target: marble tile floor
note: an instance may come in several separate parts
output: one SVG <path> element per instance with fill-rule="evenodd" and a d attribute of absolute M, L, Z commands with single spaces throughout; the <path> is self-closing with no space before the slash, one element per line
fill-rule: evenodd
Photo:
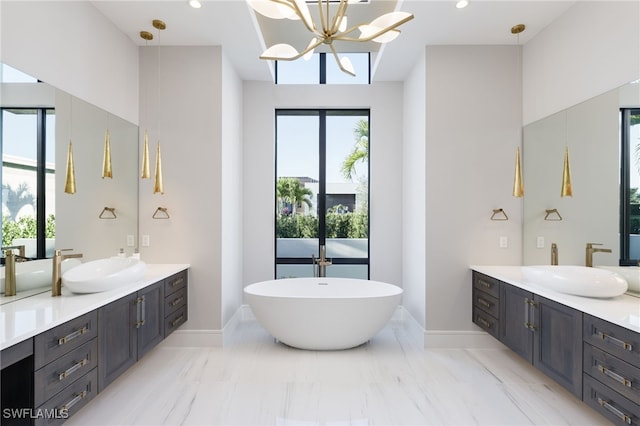
<path fill-rule="evenodd" d="M 324 425 L 581 425 L 610 424 L 604 418 L 507 349 L 423 349 L 413 342 L 402 322 L 392 321 L 367 344 L 347 351 L 301 351 L 275 342 L 255 320 L 240 323 L 231 343 L 223 348 L 201 348 L 160 346 L 154 349 L 67 422 L 66 426 L 111 425 L 250 425 L 301 426 Z"/>

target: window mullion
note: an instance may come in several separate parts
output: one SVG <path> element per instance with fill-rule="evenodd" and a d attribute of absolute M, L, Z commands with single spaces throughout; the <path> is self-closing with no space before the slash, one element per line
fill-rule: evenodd
<path fill-rule="evenodd" d="M 326 245 L 326 118 L 327 114 L 326 110 L 319 110 L 319 183 L 318 206 L 318 220 L 319 230 L 318 228 L 319 245 Z"/>
<path fill-rule="evenodd" d="M 45 188 L 46 184 L 45 174 L 46 158 L 46 110 L 40 107 L 37 111 L 37 149 L 36 153 L 37 159 L 36 184 L 36 242 L 37 240 L 36 254 L 37 258 L 46 258 L 46 253 L 45 239 L 46 237 L 46 213 L 45 198 L 46 192 Z"/>

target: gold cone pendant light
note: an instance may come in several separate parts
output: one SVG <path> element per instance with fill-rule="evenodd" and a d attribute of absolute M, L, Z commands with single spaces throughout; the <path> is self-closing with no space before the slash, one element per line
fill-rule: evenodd
<path fill-rule="evenodd" d="M 73 155 L 72 148 L 72 144 L 70 140 L 68 147 L 67 159 L 66 168 L 66 174 L 65 187 L 64 192 L 68 194 L 75 194 L 76 192 L 75 172 L 74 167 Z"/>
<path fill-rule="evenodd" d="M 156 157 L 155 171 L 154 180 L 154 188 L 153 193 L 155 194 L 157 193 L 164 194 L 162 173 L 161 154 L 160 143 L 158 142 Z"/>
<path fill-rule="evenodd" d="M 516 153 L 516 159 L 514 179 L 513 190 L 513 197 L 524 197 L 524 191 L 522 175 L 521 166 L 520 154 L 520 150 L 518 146 Z"/>
<path fill-rule="evenodd" d="M 315 49 L 323 44 L 329 47 L 340 69 L 345 73 L 355 76 L 354 67 L 347 56 L 340 57 L 335 48 L 334 41 L 355 42 L 364 42 L 373 41 L 379 43 L 384 43 L 394 40 L 400 33 L 398 27 L 414 18 L 411 13 L 396 11 L 379 16 L 368 24 L 364 24 L 348 27 L 346 14 L 349 4 L 359 2 L 359 0 L 317 0 L 317 7 L 320 25 L 315 24 L 306 0 L 249 0 L 248 2 L 254 11 L 269 18 L 280 19 L 301 20 L 303 24 L 311 34 L 311 39 L 306 48 L 299 52 L 291 45 L 282 43 L 273 45 L 263 52 L 260 58 L 267 60 L 278 60 L 291 61 L 302 57 L 307 60 L 311 57 Z M 356 30 L 360 30 L 360 36 L 353 34 Z"/>
<path fill-rule="evenodd" d="M 571 178 L 570 166 L 568 146 L 565 149 L 563 169 L 562 183 L 561 192 L 561 197 L 573 197 L 572 189 Z"/>
<path fill-rule="evenodd" d="M 141 178 L 146 179 L 150 178 L 149 156 L 148 135 L 148 131 L 145 129 L 143 141 L 143 153 L 141 171 Z"/>
<path fill-rule="evenodd" d="M 105 135 L 105 139 L 103 159 L 102 178 L 112 178 L 111 150 L 110 149 L 110 133 L 107 128 Z"/>

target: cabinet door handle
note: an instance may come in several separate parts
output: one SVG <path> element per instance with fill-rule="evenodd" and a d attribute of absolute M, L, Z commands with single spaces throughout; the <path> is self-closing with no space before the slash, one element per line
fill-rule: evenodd
<path fill-rule="evenodd" d="M 614 372 L 600 364 L 596 364 L 596 366 L 601 373 L 606 376 L 614 380 L 627 387 L 631 388 L 632 386 L 632 381 Z"/>
<path fill-rule="evenodd" d="M 65 379 L 70 375 L 76 371 L 83 367 L 88 363 L 88 359 L 86 358 L 78 362 L 68 369 L 60 373 L 59 372 L 58 379 L 59 381 L 63 381 Z"/>
<path fill-rule="evenodd" d="M 63 337 L 58 339 L 58 345 L 61 346 L 74 339 L 84 334 L 88 331 L 88 327 L 87 326 L 83 326 L 83 327 Z"/>
<path fill-rule="evenodd" d="M 620 347 L 628 351 L 633 351 L 633 347 L 632 344 L 626 342 L 608 335 L 602 332 L 597 332 L 598 335 L 602 340 L 607 341 Z"/>
<path fill-rule="evenodd" d="M 145 322 L 145 298 L 144 296 L 140 296 L 135 300 L 136 306 L 136 321 L 135 326 L 136 328 L 140 328 Z"/>
<path fill-rule="evenodd" d="M 524 299 L 525 313 L 524 327 L 529 329 L 529 330 L 533 332 L 537 330 L 537 328 L 534 324 L 530 322 L 530 311 L 531 307 L 536 307 L 537 303 L 530 299 L 525 297 Z"/>
<path fill-rule="evenodd" d="M 490 309 L 493 305 L 492 303 L 480 297 L 477 300 L 478 304 L 479 304 L 485 307 Z"/>
<path fill-rule="evenodd" d="M 67 411 L 76 404 L 86 397 L 88 391 L 84 390 L 81 393 L 77 394 L 75 394 L 73 399 L 72 399 L 61 407 L 60 406 L 60 411 Z"/>
<path fill-rule="evenodd" d="M 622 421 L 630 425 L 632 424 L 632 418 L 602 399 L 598 397 L 597 402 L 604 408 L 613 414 L 617 417 Z"/>
<path fill-rule="evenodd" d="M 171 287 L 175 287 L 181 284 L 185 280 L 181 277 L 171 282 Z"/>

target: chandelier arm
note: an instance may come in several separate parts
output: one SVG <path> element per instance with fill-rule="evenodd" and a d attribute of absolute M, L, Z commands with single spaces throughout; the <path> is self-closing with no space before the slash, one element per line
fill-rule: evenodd
<path fill-rule="evenodd" d="M 333 19 L 330 31 L 333 35 L 337 32 L 340 25 L 346 14 L 348 6 L 348 0 L 341 0 L 337 10 L 336 14 Z"/>
<path fill-rule="evenodd" d="M 332 43 L 331 45 L 329 45 L 334 57 L 337 64 L 342 72 L 346 73 L 354 77 L 357 76 L 352 72 L 344 68 L 337 53 Z"/>
<path fill-rule="evenodd" d="M 326 31 L 327 27 L 323 10 L 322 5 L 322 0 L 318 0 L 318 7 L 320 19 L 320 24 L 322 28 L 322 32 L 324 33 Z M 320 36 L 325 37 L 325 33 Z M 327 22 L 328 20 L 328 15 L 326 18 Z"/>
<path fill-rule="evenodd" d="M 300 58 L 310 51 L 314 49 L 324 42 L 322 40 L 317 40 L 315 44 L 311 44 L 305 49 L 300 52 L 296 55 L 291 57 L 283 57 L 267 56 L 261 55 L 258 59 L 268 60 L 291 61 L 295 60 Z"/>
<path fill-rule="evenodd" d="M 311 19 L 309 16 L 310 22 L 307 22 L 302 12 L 294 0 L 272 0 L 281 3 L 284 1 L 287 1 L 288 6 L 293 9 L 295 14 L 298 16 L 305 26 L 309 31 L 316 34 L 321 35 L 318 31 Z"/>
<path fill-rule="evenodd" d="M 339 36 L 333 38 L 345 41 L 359 41 L 363 42 L 370 41 L 380 36 L 385 33 L 395 29 L 401 25 L 413 19 L 415 17 L 412 15 L 410 15 L 405 18 L 367 37 L 363 38 L 354 39 L 346 38 L 342 38 Z M 352 27 L 340 34 L 348 34 L 356 29 L 361 25 L 355 26 L 357 27 Z"/>
<path fill-rule="evenodd" d="M 389 29 L 389 30 L 382 32 L 376 34 L 375 37 L 371 38 L 362 38 L 348 37 L 344 37 L 342 34 L 334 37 L 333 39 L 337 41 L 352 42 L 365 42 L 372 41 L 372 39 L 380 36 L 388 32 L 392 32 L 394 31 L 400 33 L 402 32 L 398 29 Z"/>

